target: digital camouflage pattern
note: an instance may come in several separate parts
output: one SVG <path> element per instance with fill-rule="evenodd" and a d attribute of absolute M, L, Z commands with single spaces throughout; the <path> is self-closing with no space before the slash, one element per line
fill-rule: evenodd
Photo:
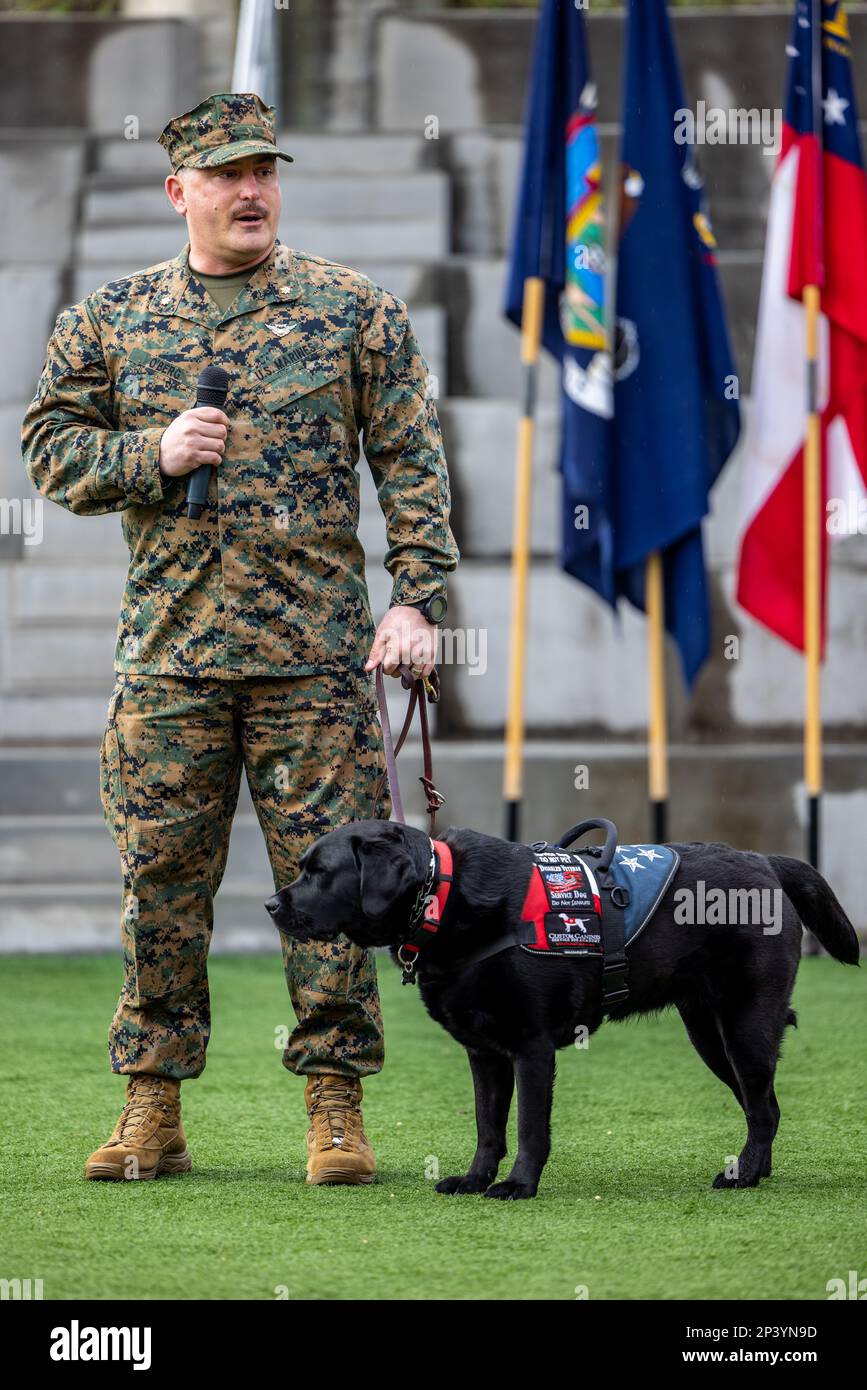
<path fill-rule="evenodd" d="M 392 814 L 387 790 L 374 808 L 374 788 L 385 764 L 372 675 L 223 680 L 118 674 L 100 752 L 100 789 L 105 818 L 120 853 L 124 882 L 121 912 L 125 978 L 108 1039 L 112 1070 L 124 1073 L 155 1073 L 181 1080 L 202 1073 L 210 1030 L 207 958 L 213 923 L 213 898 L 222 880 L 243 764 L 267 847 L 276 891 L 297 876 L 300 856 L 312 840 L 345 821 Z M 382 1068 L 383 1041 L 374 956 L 342 938 L 330 943 L 288 943 L 281 937 L 286 977 L 297 1021 L 283 1054 L 284 1065 L 293 1072 L 364 1075 Z"/>
<path fill-rule="evenodd" d="M 252 93 L 221 93 L 209 97 L 191 110 L 173 118 L 166 126 L 158 139 L 169 156 L 173 172 L 182 166 L 201 168 L 212 167 L 253 155 L 273 155 L 293 163 L 293 156 L 277 148 L 275 136 L 276 110 Z"/>
<path fill-rule="evenodd" d="M 441 434 L 424 361 L 403 302 L 356 271 L 277 243 L 226 313 L 215 304 L 188 267 L 189 245 L 174 259 L 105 286 L 59 314 L 34 399 L 25 417 L 21 442 L 28 475 L 41 494 L 81 516 L 119 511 L 131 558 L 115 650 L 115 670 L 129 673 L 226 678 L 362 670 L 375 636 L 357 527 L 359 516 L 359 430 L 386 522 L 392 604 L 415 602 L 442 591 L 460 556 L 449 526 L 450 492 Z M 231 379 L 225 410 L 232 421 L 223 462 L 212 472 L 207 505 L 199 521 L 186 518 L 187 476 L 160 480 L 159 440 L 172 419 L 195 403 L 197 377 L 208 364 L 221 364 Z"/>

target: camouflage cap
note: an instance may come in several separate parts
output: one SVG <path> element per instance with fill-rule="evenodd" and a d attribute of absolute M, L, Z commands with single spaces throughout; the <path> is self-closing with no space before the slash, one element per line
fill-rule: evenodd
<path fill-rule="evenodd" d="M 182 166 L 197 168 L 213 167 L 258 154 L 269 154 L 293 163 L 293 156 L 277 148 L 274 131 L 276 111 L 273 106 L 267 106 L 256 93 L 220 93 L 208 97 L 191 110 L 173 118 L 162 131 L 158 141 L 168 153 L 173 172 Z"/>

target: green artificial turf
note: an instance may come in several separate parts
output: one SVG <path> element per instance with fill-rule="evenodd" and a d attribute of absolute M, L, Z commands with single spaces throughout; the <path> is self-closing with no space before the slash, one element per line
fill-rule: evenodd
<path fill-rule="evenodd" d="M 210 965 L 214 1022 L 206 1072 L 182 1092 L 194 1172 L 147 1183 L 86 1183 L 81 1173 L 86 1156 L 109 1135 L 123 1101 L 124 1081 L 109 1071 L 105 1039 L 119 984 L 120 961 L 107 957 L 4 958 L 0 964 L 2 1167 L 0 1275 L 43 1280 L 44 1298 L 289 1299 L 574 1299 L 579 1285 L 593 1298 L 824 1299 L 829 1278 L 867 1275 L 867 1061 L 865 1057 L 865 974 L 823 958 L 803 961 L 794 1000 L 801 1027 L 787 1030 L 776 1086 L 783 1117 L 774 1155 L 774 1176 L 754 1191 L 712 1191 L 711 1178 L 744 1142 L 744 1120 L 732 1097 L 696 1057 L 676 1014 L 602 1027 L 585 1049 L 560 1052 L 553 1121 L 554 1149 L 536 1201 L 514 1203 L 436 1195 L 432 1178 L 466 1170 L 474 1141 L 471 1080 L 463 1049 L 426 1016 L 416 989 L 403 988 L 389 961 L 379 961 L 388 1051 L 385 1070 L 365 1083 L 365 1123 L 378 1158 L 378 1181 L 370 1188 L 310 1188 L 305 1185 L 303 1082 L 283 1069 L 274 1033 L 289 1022 L 289 1005 L 277 957 L 215 958 Z"/>

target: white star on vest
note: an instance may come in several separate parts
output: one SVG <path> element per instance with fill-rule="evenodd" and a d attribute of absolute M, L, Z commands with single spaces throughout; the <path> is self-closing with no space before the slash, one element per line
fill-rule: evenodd
<path fill-rule="evenodd" d="M 622 855 L 618 862 L 619 864 L 623 864 L 629 867 L 633 873 L 638 869 L 646 869 L 647 865 L 640 862 L 637 856 L 628 856 Z"/>

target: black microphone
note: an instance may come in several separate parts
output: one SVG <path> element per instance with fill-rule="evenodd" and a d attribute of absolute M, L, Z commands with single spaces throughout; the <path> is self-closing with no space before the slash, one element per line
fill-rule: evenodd
<path fill-rule="evenodd" d="M 197 383 L 196 408 L 207 406 L 223 409 L 228 392 L 229 380 L 227 372 L 219 365 L 209 365 L 202 370 Z M 187 491 L 187 517 L 193 519 L 200 518 L 207 496 L 212 469 L 210 464 L 202 464 L 190 473 Z"/>

